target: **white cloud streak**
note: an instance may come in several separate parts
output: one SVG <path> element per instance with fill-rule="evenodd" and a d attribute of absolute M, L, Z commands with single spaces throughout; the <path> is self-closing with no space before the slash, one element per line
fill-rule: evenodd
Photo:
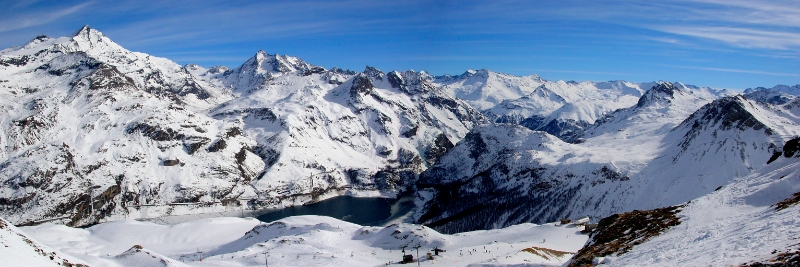
<path fill-rule="evenodd" d="M 689 66 L 667 65 L 665 66 L 687 69 L 691 69 L 713 71 L 719 72 L 738 73 L 753 74 L 762 75 L 777 76 L 796 77 L 800 77 L 800 74 L 796 73 L 791 73 L 771 72 L 755 70 L 732 69 L 726 68 L 703 67 Z"/>
<path fill-rule="evenodd" d="M 0 20 L 0 32 L 4 32 L 37 26 L 51 23 L 66 16 L 77 13 L 93 3 L 92 1 L 89 1 L 62 9 L 43 11 L 25 14 L 18 16 L 11 16 Z"/>
<path fill-rule="evenodd" d="M 774 31 L 770 30 L 743 28 L 717 27 L 699 27 L 677 26 L 658 26 L 653 28 L 668 33 L 669 33 L 715 40 L 720 41 L 741 47 L 750 48 L 785 49 L 790 49 L 800 47 L 800 33 L 796 32 Z"/>

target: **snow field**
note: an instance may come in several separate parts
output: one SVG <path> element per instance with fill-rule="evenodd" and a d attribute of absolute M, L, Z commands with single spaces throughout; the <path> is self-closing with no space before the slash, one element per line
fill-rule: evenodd
<path fill-rule="evenodd" d="M 495 230 L 467 232 L 453 235 L 444 235 L 424 226 L 405 224 L 397 224 L 384 227 L 364 227 L 323 216 L 296 216 L 270 223 L 262 223 L 250 218 L 224 218 L 203 219 L 169 226 L 137 221 L 121 221 L 101 224 L 85 229 L 80 229 L 57 225 L 45 225 L 21 228 L 29 235 L 61 251 L 77 257 L 95 266 L 150 266 L 152 255 L 167 262 L 167 266 L 235 266 L 263 266 L 266 252 L 271 266 L 374 266 L 397 265 L 402 259 L 401 246 L 408 245 L 406 252 L 416 257 L 415 245 L 420 244 L 419 252 L 423 265 L 466 266 L 498 266 L 522 264 L 538 264 L 548 266 L 559 266 L 573 254 L 552 255 L 543 253 L 544 257 L 523 250 L 533 247 L 538 253 L 540 248 L 573 253 L 582 247 L 589 236 L 578 233 L 581 229 L 570 225 L 562 226 L 554 224 L 537 225 L 528 223 Z M 431 261 L 424 256 L 435 247 L 446 250 Z M 141 245 L 143 249 L 128 251 L 135 245 Z M 199 251 L 203 253 L 201 263 Z"/>

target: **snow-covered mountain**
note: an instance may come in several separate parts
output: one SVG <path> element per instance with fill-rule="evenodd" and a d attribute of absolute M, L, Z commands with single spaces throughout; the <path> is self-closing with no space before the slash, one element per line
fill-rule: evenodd
<path fill-rule="evenodd" d="M 516 99 L 526 95 L 531 94 L 534 90 L 545 82 L 538 75 L 524 76 L 523 77 L 499 73 L 484 69 L 479 70 L 467 70 L 464 74 L 454 76 L 446 75 L 434 77 L 433 83 L 441 87 L 450 94 L 469 103 L 480 110 L 485 110 L 489 109 L 505 100 Z"/>
<path fill-rule="evenodd" d="M 75 225 L 91 223 L 103 217 L 119 218 L 125 216 L 138 206 L 166 202 L 195 202 L 208 199 L 212 184 L 227 193 L 219 197 L 242 194 L 254 191 L 247 182 L 262 170 L 264 164 L 258 156 L 243 148 L 255 146 L 255 141 L 237 134 L 239 125 L 214 119 L 202 113 L 203 109 L 232 98 L 230 94 L 194 78 L 181 67 L 167 60 L 125 50 L 95 30 L 85 26 L 73 36 L 54 39 L 40 36 L 24 46 L 2 50 L 0 72 L 3 76 L 0 124 L 0 156 L 3 162 L 0 171 L 3 178 L 1 211 L 14 224 L 32 223 L 37 220 L 59 218 L 64 222 Z M 227 150 L 202 149 L 207 142 L 229 137 Z"/>
<path fill-rule="evenodd" d="M 630 107 L 636 104 L 645 91 L 659 84 L 654 82 L 642 83 L 632 83 L 624 81 L 595 82 L 553 81 L 544 80 L 535 75 L 522 77 L 498 73 L 487 70 L 470 71 L 453 77 L 448 75 L 436 77 L 433 81 L 451 94 L 466 101 L 482 111 L 492 122 L 519 124 L 532 130 L 545 131 L 570 143 L 581 142 L 585 129 L 601 118 L 616 110 Z M 728 91 L 697 87 L 680 83 L 673 83 L 679 88 L 712 100 L 732 93 Z"/>
<path fill-rule="evenodd" d="M 369 67 L 362 73 L 317 67 L 291 56 L 269 55 L 261 51 L 238 68 L 215 67 L 208 70 L 195 65 L 180 66 L 168 60 L 126 50 L 87 25 L 70 37 L 52 38 L 40 36 L 25 45 L 0 51 L 0 178 L 0 212 L 14 224 L 32 224 L 51 219 L 72 225 L 92 224 L 98 221 L 192 213 L 206 206 L 262 208 L 296 205 L 342 194 L 394 195 L 411 187 L 417 175 L 457 142 L 475 125 L 487 122 L 480 112 L 429 83 L 424 73 L 410 71 L 385 73 Z"/>
<path fill-rule="evenodd" d="M 636 209 L 649 209 L 674 205 L 702 196 L 764 167 L 768 159 L 788 140 L 800 134 L 800 118 L 785 107 L 747 99 L 742 96 L 732 96 L 716 99 L 713 93 L 684 90 L 670 83 L 661 83 L 647 91 L 634 106 L 614 112 L 590 127 L 582 144 L 568 144 L 549 134 L 509 124 L 477 127 L 433 166 L 422 174 L 418 183 L 420 202 L 424 203 L 414 217 L 419 221 L 446 233 L 500 227 L 517 223 L 554 221 L 564 217 L 590 216 L 596 218 Z"/>
<path fill-rule="evenodd" d="M 789 86 L 785 85 L 778 85 L 771 88 L 758 87 L 756 88 L 749 88 L 744 91 L 744 94 L 748 94 L 763 91 L 784 94 L 797 96 L 800 95 L 800 85 Z"/>
<path fill-rule="evenodd" d="M 452 98 L 423 78 L 425 74 L 411 71 L 384 73 L 370 66 L 358 74 L 339 70 L 325 71 L 319 67 L 311 67 L 320 71 L 310 73 L 302 69 L 297 72 L 271 76 L 259 89 L 241 93 L 237 98 L 210 110 L 209 114 L 218 119 L 243 122 L 246 135 L 254 138 L 260 145 L 256 149 L 267 161 L 266 170 L 253 185 L 267 195 L 260 198 L 270 200 L 299 196 L 314 196 L 352 189 L 393 194 L 403 191 L 416 180 L 417 174 L 432 164 L 448 149 L 465 135 L 474 125 L 487 122 L 481 114 L 463 101 Z M 260 53 L 249 62 L 263 57 Z M 245 63 L 235 73 L 251 63 Z"/>

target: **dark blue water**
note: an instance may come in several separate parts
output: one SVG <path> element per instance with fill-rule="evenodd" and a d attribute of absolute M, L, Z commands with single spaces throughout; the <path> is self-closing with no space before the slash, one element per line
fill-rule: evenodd
<path fill-rule="evenodd" d="M 360 198 L 349 196 L 338 196 L 332 198 L 308 205 L 290 207 L 266 213 L 257 217 L 260 221 L 269 222 L 292 216 L 303 215 L 319 215 L 332 217 L 349 222 L 365 226 L 381 226 L 390 221 L 407 215 L 414 209 L 413 197 L 402 197 L 398 199 L 382 198 Z"/>

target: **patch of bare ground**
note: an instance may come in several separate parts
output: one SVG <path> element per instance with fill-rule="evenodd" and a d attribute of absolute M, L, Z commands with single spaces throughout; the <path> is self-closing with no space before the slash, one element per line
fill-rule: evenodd
<path fill-rule="evenodd" d="M 798 192 L 793 194 L 793 196 L 783 200 L 778 203 L 777 202 L 774 206 L 776 211 L 779 211 L 787 208 L 798 203 L 800 203 L 800 192 Z"/>
<path fill-rule="evenodd" d="M 562 258 L 566 255 L 573 254 L 569 252 L 555 250 L 546 248 L 538 247 L 529 247 L 531 248 L 526 248 L 520 251 L 523 252 L 527 252 L 533 254 L 542 258 L 546 260 L 550 261 Z"/>
<path fill-rule="evenodd" d="M 684 207 L 682 205 L 642 211 L 637 210 L 620 214 L 611 215 L 599 221 L 597 229 L 593 233 L 588 243 L 580 250 L 576 254 L 571 260 L 568 266 L 575 267 L 594 266 L 593 261 L 596 257 L 615 256 L 623 254 L 629 251 L 635 246 L 643 243 L 652 238 L 681 223 L 676 214 Z"/>
<path fill-rule="evenodd" d="M 793 250 L 789 249 L 784 252 L 773 251 L 774 257 L 768 260 L 761 262 L 752 262 L 740 265 L 742 267 L 800 267 L 800 249 L 795 249 Z M 800 246 L 800 244 L 796 244 L 793 246 Z"/>

